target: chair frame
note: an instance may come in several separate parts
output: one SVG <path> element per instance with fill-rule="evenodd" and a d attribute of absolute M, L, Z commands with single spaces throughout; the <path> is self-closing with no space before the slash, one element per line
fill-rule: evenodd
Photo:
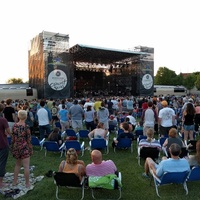
<path fill-rule="evenodd" d="M 77 175 L 73 173 L 56 172 L 54 174 L 54 182 L 56 185 L 56 199 L 59 200 L 65 200 L 58 197 L 60 196 L 59 189 L 61 187 L 65 187 L 69 189 L 81 189 L 82 193 L 81 196 L 81 200 L 84 198 L 85 179 L 85 177 L 83 177 L 81 181 Z M 71 199 L 70 196 L 69 199 Z"/>
<path fill-rule="evenodd" d="M 188 193 L 187 183 L 186 183 L 189 172 L 188 171 L 180 172 L 165 172 L 161 178 L 158 178 L 151 170 L 152 177 L 153 175 L 154 183 L 155 187 L 157 196 L 160 197 L 161 197 L 159 193 L 158 187 L 163 185 L 172 184 L 182 184 L 185 191 L 186 191 L 186 196 Z"/>
<path fill-rule="evenodd" d="M 98 187 L 95 188 L 89 187 L 91 190 L 91 194 L 93 199 L 97 199 L 95 196 L 95 190 L 100 189 L 105 190 L 109 190 L 104 188 Z M 119 194 L 117 200 L 121 199 L 122 195 L 121 188 L 118 184 L 117 188 L 113 188 L 113 190 L 118 190 L 119 192 Z M 121 172 L 118 172 L 118 177 L 120 181 L 122 181 L 122 177 Z M 88 179 L 89 181 L 89 176 Z"/>
<path fill-rule="evenodd" d="M 45 141 L 45 138 L 44 138 L 41 140 L 39 140 L 37 136 L 31 136 L 31 144 L 34 146 L 40 146 L 41 150 L 40 148 L 41 151 L 43 149 L 43 145 Z"/>

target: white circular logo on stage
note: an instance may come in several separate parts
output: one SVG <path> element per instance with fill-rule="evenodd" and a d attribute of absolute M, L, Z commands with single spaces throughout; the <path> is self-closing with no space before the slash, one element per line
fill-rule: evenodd
<path fill-rule="evenodd" d="M 63 70 L 58 70 L 56 69 L 50 73 L 48 77 L 48 83 L 53 90 L 62 90 L 67 84 L 67 77 L 65 73 L 66 72 L 61 71 Z"/>
<path fill-rule="evenodd" d="M 145 74 L 142 79 L 142 85 L 143 85 L 145 89 L 150 89 L 153 85 L 153 79 L 151 75 L 149 74 Z"/>

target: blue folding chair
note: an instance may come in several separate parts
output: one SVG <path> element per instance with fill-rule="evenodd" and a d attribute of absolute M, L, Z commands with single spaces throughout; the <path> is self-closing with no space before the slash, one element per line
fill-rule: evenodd
<path fill-rule="evenodd" d="M 79 130 L 78 134 L 79 140 L 82 139 L 87 138 L 88 139 L 89 130 L 84 129 L 80 129 L 82 130 Z"/>
<path fill-rule="evenodd" d="M 31 144 L 34 146 L 40 146 L 41 147 L 41 151 L 42 150 L 44 142 L 45 142 L 45 138 L 44 138 L 41 140 L 37 139 L 39 138 L 35 136 L 31 136 Z"/>
<path fill-rule="evenodd" d="M 189 172 L 187 171 L 183 171 L 185 172 L 165 172 L 161 178 L 159 178 L 152 173 L 154 181 L 156 192 L 156 193 L 160 198 L 160 195 L 158 189 L 159 186 L 170 184 L 182 184 L 184 188 L 185 192 L 186 190 L 186 195 L 188 194 L 188 190 L 186 182 Z"/>
<path fill-rule="evenodd" d="M 131 139 L 129 138 L 121 138 L 116 145 L 115 147 L 114 145 L 114 152 L 116 152 L 116 149 L 129 149 L 130 148 L 132 154 L 133 150 L 133 144 Z"/>
<path fill-rule="evenodd" d="M 109 152 L 109 146 L 107 141 L 103 138 L 93 138 L 91 141 L 90 146 L 90 150 L 95 149 L 96 149 L 100 150 L 105 149 L 105 153 L 108 154 Z"/>
<path fill-rule="evenodd" d="M 64 143 L 59 147 L 58 143 L 55 141 L 45 141 L 43 145 L 43 146 L 45 150 L 45 158 L 48 151 L 51 152 L 59 152 L 61 153 L 60 157 L 62 157 L 64 148 L 65 147 L 65 143 Z"/>
<path fill-rule="evenodd" d="M 84 154 L 84 143 L 85 145 L 84 140 L 81 144 L 79 141 L 75 140 L 67 140 L 65 143 L 65 147 L 66 151 L 71 148 L 74 148 L 77 152 L 77 153 L 81 152 L 81 156 L 85 155 Z"/>
<path fill-rule="evenodd" d="M 200 167 L 199 166 L 196 166 L 192 167 L 192 168 L 188 176 L 187 181 L 200 181 Z"/>
<path fill-rule="evenodd" d="M 65 132 L 66 136 L 74 139 L 78 139 L 78 133 L 77 133 L 72 129 L 66 129 Z"/>

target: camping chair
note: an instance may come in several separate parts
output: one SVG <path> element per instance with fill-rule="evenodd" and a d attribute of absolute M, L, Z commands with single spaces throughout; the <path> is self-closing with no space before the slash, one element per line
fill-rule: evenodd
<path fill-rule="evenodd" d="M 67 140 L 65 143 L 65 147 L 66 151 L 71 148 L 74 148 L 77 152 L 77 153 L 81 152 L 81 156 L 85 155 L 84 154 L 84 146 L 85 142 L 83 141 L 81 144 L 79 141 L 75 140 Z"/>
<path fill-rule="evenodd" d="M 89 130 L 84 129 L 80 129 L 82 130 L 79 130 L 78 134 L 79 140 L 82 139 L 88 138 L 86 139 L 88 139 Z"/>
<path fill-rule="evenodd" d="M 64 150 L 65 143 L 64 143 L 59 147 L 58 143 L 55 141 L 45 141 L 43 145 L 43 146 L 45 150 L 45 158 L 48 151 L 53 152 L 60 152 L 61 153 L 60 157 L 62 157 L 63 153 L 63 148 Z"/>
<path fill-rule="evenodd" d="M 34 146 L 40 146 L 41 150 L 42 150 L 44 142 L 45 142 L 45 138 L 44 138 L 41 140 L 37 139 L 39 138 L 35 136 L 31 136 L 31 144 Z"/>
<path fill-rule="evenodd" d="M 107 141 L 103 138 L 93 138 L 91 141 L 90 146 L 90 150 L 95 149 L 96 149 L 100 150 L 105 149 L 105 153 L 108 154 L 109 152 L 109 145 Z"/>
<path fill-rule="evenodd" d="M 145 160 L 146 160 L 147 157 L 149 157 L 153 159 L 155 161 L 159 158 L 160 152 L 158 148 L 156 147 L 141 147 L 143 148 L 138 147 L 138 165 L 141 166 L 141 158 Z"/>
<path fill-rule="evenodd" d="M 189 172 L 187 171 L 183 171 L 185 172 L 165 172 L 161 178 L 159 178 L 152 172 L 151 172 L 153 176 L 156 192 L 156 193 L 160 198 L 160 195 L 158 189 L 159 186 L 170 184 L 182 184 L 186 192 L 186 196 L 188 194 L 188 190 L 186 182 Z"/>
<path fill-rule="evenodd" d="M 196 166 L 192 167 L 192 168 L 188 176 L 187 181 L 200 181 L 200 167 L 199 166 Z"/>
<path fill-rule="evenodd" d="M 122 177 L 121 172 L 119 172 L 118 175 L 110 174 L 105 176 L 99 177 L 98 176 L 88 177 L 88 186 L 91 190 L 91 194 L 93 199 L 97 199 L 96 196 L 97 190 L 118 190 L 119 192 L 118 197 L 114 199 L 121 199 L 121 193 L 122 183 L 121 185 Z M 101 192 L 101 194 L 106 194 L 102 192 Z M 98 183 L 99 180 L 99 185 Z"/>
<path fill-rule="evenodd" d="M 130 148 L 132 154 L 133 150 L 133 143 L 131 139 L 129 138 L 121 138 L 118 142 L 114 147 L 114 152 L 116 152 L 116 149 L 129 149 Z"/>
<path fill-rule="evenodd" d="M 72 173 L 55 172 L 54 175 L 54 179 L 56 186 L 56 199 L 58 200 L 62 200 L 59 196 L 59 188 L 62 187 L 69 188 L 80 189 L 82 190 L 81 199 L 82 200 L 84 197 L 84 190 L 85 178 L 84 176 L 80 182 L 80 180 L 78 176 L 76 174 Z M 68 199 L 71 199 L 71 195 L 70 195 Z"/>
<path fill-rule="evenodd" d="M 66 129 L 65 132 L 66 136 L 70 138 L 70 139 L 77 140 L 78 138 L 78 133 L 77 133 L 72 129 Z"/>
<path fill-rule="evenodd" d="M 117 125 L 109 124 L 109 129 L 108 129 L 110 133 L 114 132 L 116 136 L 117 132 L 116 134 L 118 127 Z"/>

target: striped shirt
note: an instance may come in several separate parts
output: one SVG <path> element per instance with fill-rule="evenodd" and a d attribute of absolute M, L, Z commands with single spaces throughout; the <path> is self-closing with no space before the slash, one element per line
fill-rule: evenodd
<path fill-rule="evenodd" d="M 145 147 L 153 147 L 151 148 L 158 147 L 156 148 L 161 149 L 161 145 L 159 141 L 155 139 L 154 139 L 150 142 L 149 143 L 146 139 L 142 139 L 141 141 L 140 139 L 139 146 L 140 148 Z"/>
<path fill-rule="evenodd" d="M 112 160 L 108 160 L 106 161 L 102 161 L 101 164 L 96 164 L 92 163 L 87 165 L 86 168 L 86 175 L 89 176 L 104 176 L 108 174 L 116 174 L 114 173 L 118 170 L 117 169 L 113 161 Z"/>

